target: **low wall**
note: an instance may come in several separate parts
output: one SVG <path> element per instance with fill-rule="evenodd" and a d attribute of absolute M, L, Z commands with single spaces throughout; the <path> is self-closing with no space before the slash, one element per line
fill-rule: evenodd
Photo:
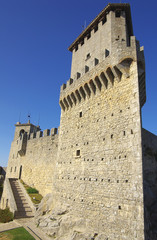
<path fill-rule="evenodd" d="M 14 215 L 16 210 L 17 212 L 17 208 L 13 193 L 11 187 L 10 183 L 8 178 L 6 178 L 4 184 L 3 192 L 1 200 L 1 209 L 5 209 L 5 208 L 9 207 L 10 210 Z"/>

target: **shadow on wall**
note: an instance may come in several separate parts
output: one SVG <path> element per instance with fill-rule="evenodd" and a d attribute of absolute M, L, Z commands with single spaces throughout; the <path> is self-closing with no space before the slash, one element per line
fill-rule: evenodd
<path fill-rule="evenodd" d="M 157 136 L 151 133 L 144 129 L 142 129 L 143 150 L 143 179 L 144 199 L 144 214 L 145 234 L 145 240 L 153 240 L 157 239 Z"/>
<path fill-rule="evenodd" d="M 5 179 L 6 173 L 6 167 L 1 167 L 0 165 L 0 183 L 3 183 Z"/>

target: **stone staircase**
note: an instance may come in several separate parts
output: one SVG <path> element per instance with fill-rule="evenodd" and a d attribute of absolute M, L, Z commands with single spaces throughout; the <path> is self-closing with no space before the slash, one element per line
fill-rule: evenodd
<path fill-rule="evenodd" d="M 13 216 L 17 219 L 22 218 L 28 218 L 33 217 L 33 213 L 30 207 L 29 206 L 29 205 L 26 198 L 25 197 L 19 184 L 17 179 L 9 179 L 12 190 L 15 200 L 17 207 L 17 212 L 15 212 L 15 216 Z"/>

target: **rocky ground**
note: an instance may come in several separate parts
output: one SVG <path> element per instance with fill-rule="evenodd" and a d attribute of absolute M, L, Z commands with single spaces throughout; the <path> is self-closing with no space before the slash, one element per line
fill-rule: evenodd
<path fill-rule="evenodd" d="M 35 217 L 35 221 L 37 225 L 38 226 L 49 236 L 53 239 L 58 240 L 107 240 L 104 235 L 103 233 L 97 233 L 93 232 L 86 228 L 86 220 L 72 215 L 71 207 L 68 205 L 60 205 L 56 206 L 52 211 L 51 208 L 53 205 L 53 198 L 52 194 L 48 194 L 42 201 L 36 213 Z"/>

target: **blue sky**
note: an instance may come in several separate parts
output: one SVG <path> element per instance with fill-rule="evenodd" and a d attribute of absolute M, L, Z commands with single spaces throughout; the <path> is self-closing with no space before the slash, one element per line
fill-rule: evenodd
<path fill-rule="evenodd" d="M 84 23 L 89 24 L 109 2 L 102 0 L 93 1 L 89 0 L 67 0 L 0 0 L 0 81 L 1 85 L 0 90 L 0 165 L 6 166 L 8 159 L 11 144 L 14 134 L 14 124 L 20 120 L 23 124 L 28 121 L 27 114 L 31 114 L 31 122 L 34 124 L 39 124 L 42 130 L 59 126 L 60 118 L 59 96 L 60 90 L 60 86 L 69 79 L 70 75 L 71 59 L 71 53 L 66 49 L 81 32 Z M 144 44 L 146 65 L 146 79 L 147 101 L 142 111 L 143 119 L 143 127 L 157 135 L 157 87 L 156 70 L 157 66 L 156 62 L 157 56 L 157 15 L 156 11 L 157 7 L 157 2 L 153 0 L 148 1 L 144 0 L 121 1 L 124 2 L 129 2 L 131 6 L 134 34 L 143 47 Z M 120 1 L 109 1 L 112 3 Z"/>

